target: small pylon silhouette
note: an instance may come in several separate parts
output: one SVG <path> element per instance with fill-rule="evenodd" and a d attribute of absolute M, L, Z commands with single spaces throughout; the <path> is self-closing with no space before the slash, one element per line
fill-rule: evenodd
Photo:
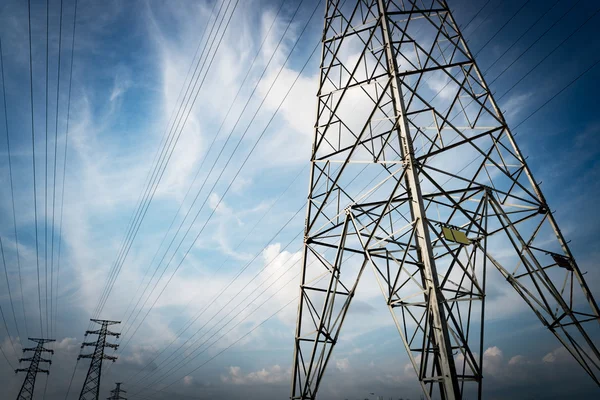
<path fill-rule="evenodd" d="M 121 396 L 121 393 L 126 393 L 126 391 L 121 389 L 120 386 L 123 383 L 119 382 L 116 382 L 116 388 L 112 390 L 111 391 L 112 395 L 106 400 L 127 400 L 127 398 Z"/>
<path fill-rule="evenodd" d="M 45 343 L 53 342 L 55 340 L 51 339 L 30 338 L 28 339 L 38 344 L 35 348 L 23 348 L 23 353 L 33 351 L 34 353 L 32 357 L 26 358 L 21 358 L 19 362 L 27 361 L 31 362 L 28 368 L 19 368 L 15 370 L 15 373 L 22 372 L 26 372 L 26 376 L 16 400 L 25 400 L 33 398 L 35 384 L 37 373 L 44 373 L 49 374 L 49 370 L 39 368 L 39 362 L 46 362 L 51 364 L 51 360 L 45 359 L 40 356 L 44 351 L 53 354 L 55 351 L 44 348 Z"/>
<path fill-rule="evenodd" d="M 81 348 L 88 346 L 94 346 L 94 351 L 89 354 L 79 354 L 78 360 L 82 358 L 90 358 L 91 362 L 79 399 L 82 400 L 98 400 L 99 398 L 102 363 L 104 359 L 116 361 L 117 357 L 105 355 L 104 352 L 105 347 L 118 348 L 117 344 L 106 343 L 106 337 L 110 335 L 119 338 L 120 334 L 108 330 L 109 325 L 119 324 L 121 321 L 115 321 L 91 319 L 92 322 L 101 324 L 100 329 L 93 331 L 86 331 L 85 336 L 92 334 L 98 335 L 98 339 L 94 342 L 83 342 Z"/>

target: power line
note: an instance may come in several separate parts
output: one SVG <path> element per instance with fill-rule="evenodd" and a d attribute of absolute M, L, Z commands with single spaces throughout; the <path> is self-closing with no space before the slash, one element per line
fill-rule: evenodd
<path fill-rule="evenodd" d="M 19 338 L 21 337 L 21 335 L 18 326 L 14 304 L 12 297 L 12 292 L 10 286 L 9 276 L 8 275 L 4 251 L 2 239 L 0 236 L 0 248 L 5 275 L 9 297 L 10 302 L 16 331 Z M 9 337 L 10 339 L 10 335 L 9 333 Z"/>
<path fill-rule="evenodd" d="M 514 60 L 506 67 L 491 81 L 489 85 L 491 85 L 496 81 L 510 68 L 526 53 L 537 43 L 564 18 L 568 14 L 578 5 L 581 0 L 578 0 L 566 11 L 548 28 L 532 43 L 525 50 L 519 54 L 515 60 Z"/>
<path fill-rule="evenodd" d="M 599 8 L 592 14 L 583 22 L 570 34 L 557 45 L 544 57 L 537 63 L 524 75 L 507 90 L 503 95 L 499 97 L 497 101 L 501 100 L 501 99 L 517 85 L 525 79 L 532 72 L 547 59 L 557 50 L 590 21 L 600 12 L 600 8 Z"/>
<path fill-rule="evenodd" d="M 272 116 L 247 155 L 231 181 L 194 239 L 175 268 L 165 285 L 144 317 L 132 335 L 133 336 L 137 331 L 155 305 L 162 294 L 178 270 L 209 222 L 233 184 L 267 130 L 279 110 L 298 80 L 310 60 L 314 54 L 315 50 L 310 55 L 301 70 L 296 76 L 292 84 Z M 316 11 L 320 2 L 318 2 L 302 31 L 299 35 L 272 83 L 242 135 L 240 140 L 237 144 L 229 158 L 226 165 L 230 162 L 233 157 L 243 138 L 247 133 L 252 123 L 255 119 L 259 111 L 291 56 L 299 41 L 298 39 L 303 35 Z M 212 192 L 226 169 L 224 167 L 210 191 Z M 183 241 L 183 240 L 173 254 L 167 265 L 166 269 L 173 259 L 179 247 Z M 194 220 L 188 229 L 188 232 L 193 225 L 200 212 L 199 210 Z"/>
<path fill-rule="evenodd" d="M 40 323 L 40 331 L 43 337 L 42 307 L 41 304 L 41 287 L 40 282 L 39 259 L 38 221 L 37 214 L 37 193 L 35 159 L 35 137 L 34 114 L 33 91 L 32 43 L 31 26 L 31 0 L 28 0 L 28 15 L 29 49 L 29 61 L 30 83 L 31 116 L 32 137 L 32 154 L 33 176 L 34 220 L 35 225 L 36 259 L 37 272 L 38 292 L 38 299 Z"/>
<path fill-rule="evenodd" d="M 561 0 L 556 0 L 553 4 L 530 25 L 515 41 L 487 67 L 485 71 L 483 71 L 483 75 L 486 75 L 489 70 L 500 60 L 523 38 L 526 34 L 546 16 Z"/>
<path fill-rule="evenodd" d="M 178 118 L 182 108 L 185 108 L 184 103 L 199 65 L 202 60 L 206 47 L 219 18 L 223 6 L 226 2 L 220 2 L 221 4 L 210 31 L 209 36 L 205 44 L 191 79 L 187 86 L 184 96 L 179 107 L 174 107 L 173 111 L 168 123 L 163 137 L 164 141 L 164 146 L 158 148 L 153 162 L 154 168 L 150 168 L 146 188 L 141 192 L 138 206 L 132 216 L 126 236 L 121 246 L 117 257 L 109 275 L 105 288 L 95 312 L 96 315 L 103 306 L 104 298 L 111 289 L 112 281 L 118 274 L 118 268 L 127 247 L 134 238 L 133 234 L 139 217 L 146 215 L 143 211 L 146 205 L 159 172 L 171 145 L 174 137 L 173 129 L 175 122 Z M 191 69 L 194 64 L 194 59 L 203 40 L 209 24 L 206 24 L 200 41 L 187 73 L 188 76 Z M 180 97 L 187 80 L 187 76 L 178 96 Z M 212 18 L 212 14 L 217 3 L 215 1 L 209 22 Z M 177 108 L 177 114 L 174 113 Z M 171 119 L 175 116 L 175 120 Z"/>
<path fill-rule="evenodd" d="M 58 252 L 57 257 L 57 274 L 55 315 L 55 322 L 58 318 L 58 304 L 59 294 L 60 272 L 61 259 L 62 239 L 62 227 L 64 208 L 64 200 L 66 176 L 67 158 L 69 127 L 70 117 L 72 84 L 73 64 L 75 45 L 75 39 L 77 15 L 78 0 L 75 0 L 73 22 L 71 52 L 69 79 L 68 91 L 67 110 L 67 114 L 65 134 L 64 156 L 63 161 L 63 174 L 62 181 L 60 214 L 59 227 Z"/>
<path fill-rule="evenodd" d="M 532 0 L 528 0 L 522 4 L 502 26 L 491 36 L 477 53 L 475 53 L 474 57 L 476 57 L 483 49 L 487 47 L 492 40 L 514 19 L 530 2 Z"/>
<path fill-rule="evenodd" d="M 21 271 L 20 254 L 19 249 L 15 206 L 14 195 L 13 175 L 12 170 L 12 161 L 8 120 L 6 96 L 6 89 L 4 67 L 3 57 L 2 40 L 0 36 L 0 67 L 3 92 L 3 102 L 5 118 L 5 125 L 7 145 L 8 162 L 11 199 L 12 212 L 13 216 L 13 223 L 15 239 L 15 244 L 17 263 L 17 267 L 19 279 L 19 283 L 21 298 L 21 302 L 26 336 L 29 337 L 27 321 L 27 315 L 25 309 L 25 305 L 23 291 L 23 287 Z"/>
<path fill-rule="evenodd" d="M 156 267 L 155 274 L 162 263 L 189 215 L 208 179 L 211 175 L 216 165 L 234 132 L 253 96 L 262 78 L 266 72 L 268 67 L 271 63 L 288 30 L 302 3 L 301 1 L 295 11 L 271 56 L 264 69 L 260 77 L 257 81 L 254 87 L 234 126 L 232 127 L 228 136 L 205 178 L 193 202 L 173 237 L 165 253 Z M 180 247 L 190 231 L 208 199 L 210 194 L 223 174 L 223 172 L 230 163 L 235 152 L 245 136 L 246 131 L 240 138 L 215 183 L 207 195 L 205 199 L 178 245 L 169 261 L 160 276 L 156 281 L 148 297 L 134 318 L 134 322 L 154 291 Z M 124 334 L 124 337 L 129 331 L 129 326 Z M 221 126 L 225 123 L 224 119 Z M 148 285 L 154 276 L 154 274 L 148 284 Z M 239 87 L 241 91 L 242 86 Z M 247 76 L 250 71 L 249 69 Z M 137 308 L 137 303 L 135 308 Z"/>
<path fill-rule="evenodd" d="M 12 337 L 8 328 L 8 325 L 2 308 L 0 305 L 0 315 L 2 319 L 4 325 L 7 332 L 7 335 L 9 339 L 9 341 L 13 350 L 14 355 L 16 356 L 17 352 L 13 342 Z M 5 354 L 6 361 L 10 364 L 12 369 L 14 369 L 14 368 L 8 359 Z M 1 345 L 0 344 L 0 349 L 2 349 L 2 353 L 4 354 L 4 350 L 3 350 Z"/>
<path fill-rule="evenodd" d="M 513 129 L 516 129 L 528 120 L 543 108 L 555 99 L 575 83 L 586 74 L 594 68 L 600 64 L 600 58 L 589 67 L 578 75 L 545 102 L 533 111 L 529 115 L 516 125 Z"/>
<path fill-rule="evenodd" d="M 155 254 L 149 265 L 135 292 L 127 306 L 122 319 L 125 319 L 134 300 L 137 296 L 145 281 L 151 266 L 154 262 L 159 250 L 164 243 L 164 241 L 171 229 L 177 216 L 181 210 L 189 194 L 192 185 L 191 184 L 187 191 L 167 231 L 167 233 L 159 245 Z M 197 46 L 195 53 L 191 61 L 182 86 L 177 97 L 176 104 L 178 104 L 185 86 L 185 82 L 187 82 L 195 60 L 199 51 L 209 24 L 205 24 L 205 27 Z M 176 107 L 173 107 L 163 138 L 165 141 L 168 131 L 168 125 L 169 127 L 175 116 Z M 152 165 L 154 164 L 160 151 L 160 147 L 158 147 Z M 213 8 L 210 13 L 211 17 L 214 13 L 214 11 L 218 2 L 214 2 Z M 152 168 L 150 168 L 146 179 L 149 183 Z M 190 85 L 188 85 L 183 98 L 187 97 L 187 95 Z M 199 168 L 194 178 L 194 183 L 199 173 L 201 168 Z M 138 200 L 138 202 L 141 201 L 142 195 L 142 191 Z M 191 79 L 195 76 L 195 69 Z M 211 146 L 207 152 L 212 148 L 212 143 Z"/>
<path fill-rule="evenodd" d="M 159 269 L 160 265 L 164 260 L 164 258 L 171 247 L 176 237 L 180 231 L 188 216 L 191 211 L 193 206 L 196 202 L 206 182 L 212 171 L 219 157 L 217 159 L 213 165 L 211 169 L 207 175 L 193 202 L 180 224 L 173 238 L 169 244 L 163 256 L 156 267 L 153 274 L 147 284 L 144 290 L 140 296 L 134 307 L 124 323 L 124 325 L 128 325 L 130 319 L 137 308 L 140 302 L 144 296 L 151 282 L 154 278 Z M 150 264 L 149 269 L 153 263 L 156 257 L 160 251 L 160 246 L 159 246 Z M 191 111 L 193 105 L 189 108 L 187 116 L 185 117 L 184 126 Z M 158 282 L 162 277 L 164 273 L 164 271 L 158 279 L 153 288 L 151 294 L 156 286 Z M 207 75 L 205 75 L 200 84 L 201 88 Z M 211 61 L 209 65 L 209 69 L 216 54 L 215 52 Z M 183 125 L 179 131 L 179 136 L 183 131 L 184 127 Z M 129 325 L 124 333 L 124 337 L 129 331 Z M 175 220 L 179 211 L 178 211 L 173 218 L 172 224 Z M 181 120 L 177 123 L 176 132 L 179 127 Z M 143 302 L 142 309 L 146 302 L 148 301 L 149 297 Z M 200 173 L 201 167 L 197 170 L 196 176 Z M 135 317 L 134 322 L 141 310 L 140 308 Z M 202 161 L 201 166 L 203 166 L 206 157 Z M 188 194 L 193 184 L 188 188 Z M 196 79 L 196 84 L 200 75 L 200 73 Z M 168 232 L 167 233 L 162 240 L 166 239 Z M 182 207 L 183 201 L 180 207 Z M 188 102 L 189 100 L 191 98 L 188 98 Z M 170 229 L 172 227 L 169 227 L 169 231 Z M 232 16 L 233 14 L 229 15 Z M 220 41 L 219 44 L 220 47 Z M 183 119 L 183 113 L 182 116 Z M 187 192 L 186 195 L 187 198 Z M 212 48 L 212 43 L 211 46 Z"/>
<path fill-rule="evenodd" d="M 48 125 L 49 79 L 49 0 L 46 0 L 46 62 L 45 95 L 45 126 L 46 130 L 45 135 L 45 173 L 44 177 L 45 189 L 44 201 L 45 205 L 44 218 L 44 253 L 45 275 L 45 301 L 46 323 L 46 336 L 50 335 L 49 334 L 48 291 L 48 260 L 47 256 L 48 252 Z"/>
<path fill-rule="evenodd" d="M 176 146 L 182 131 L 180 132 L 175 140 L 175 143 L 171 150 L 166 152 L 170 154 L 165 153 L 165 155 L 161 163 L 162 165 L 164 162 L 164 167 L 160 173 L 161 174 L 156 176 L 152 184 L 153 188 L 150 188 L 151 194 L 146 204 L 143 212 L 139 221 L 140 221 L 135 228 L 134 237 L 139 229 L 141 222 L 145 215 L 147 211 L 151 201 L 161 180 L 166 169 L 166 167 L 171 157 Z M 109 286 L 106 293 L 110 293 L 122 266 L 124 261 L 124 257 L 119 265 L 118 265 L 113 274 L 112 281 Z M 212 48 L 217 34 L 223 21 L 228 9 L 231 4 L 231 0 L 228 6 L 224 14 L 223 13 L 223 18 L 221 22 L 210 47 L 209 52 Z M 235 4 L 232 13 L 231 13 L 228 21 L 230 21 L 237 6 L 238 0 Z M 218 44 L 214 54 L 213 54 L 212 58 L 213 60 L 218 50 L 220 45 L 220 40 Z M 132 241 L 131 241 L 125 254 L 125 258 L 127 256 L 128 252 L 131 247 Z M 229 22 L 226 27 L 222 32 L 223 36 L 229 24 Z M 201 87 L 200 87 L 195 95 L 197 96 Z M 196 78 L 196 82 L 193 87 L 195 88 L 198 78 Z M 106 303 L 106 294 L 103 302 Z M 192 104 L 192 108 L 195 101 L 195 98 Z M 171 137 L 171 143 L 173 140 Z M 216 25 L 213 25 L 213 29 L 214 27 Z M 212 34 L 212 28 L 211 31 Z M 209 66 L 210 69 L 210 63 Z M 206 63 L 206 58 L 205 61 Z M 212 65 L 212 60 L 211 63 Z M 204 62 L 203 65 L 204 67 Z M 189 97 L 188 100 L 189 102 Z M 187 101 L 186 104 L 187 106 Z M 173 136 L 174 138 L 174 133 Z"/>
<path fill-rule="evenodd" d="M 60 0 L 59 40 L 58 51 L 57 91 L 56 89 L 56 107 L 55 130 L 54 153 L 53 187 L 52 204 L 52 220 L 51 225 L 52 229 L 51 234 L 51 261 L 50 298 L 50 328 L 53 332 L 54 325 L 52 316 L 54 308 L 53 306 L 54 268 L 54 240 L 55 226 L 56 192 L 57 157 L 58 151 L 58 127 L 59 111 L 60 89 L 61 65 L 62 41 L 63 4 L 63 0 Z"/>

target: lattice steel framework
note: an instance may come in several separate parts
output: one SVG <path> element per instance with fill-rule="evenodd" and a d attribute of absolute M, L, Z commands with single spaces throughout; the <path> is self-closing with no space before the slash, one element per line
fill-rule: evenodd
<path fill-rule="evenodd" d="M 104 359 L 116 361 L 117 357 L 105 355 L 104 351 L 106 347 L 117 349 L 119 345 L 115 344 L 107 343 L 107 336 L 114 336 L 119 338 L 120 334 L 107 330 L 110 325 L 120 324 L 120 321 L 101 320 L 97 319 L 90 320 L 101 325 L 100 329 L 93 331 L 86 331 L 85 336 L 90 335 L 98 335 L 96 342 L 83 342 L 81 346 L 82 350 L 86 346 L 94 346 L 94 351 L 89 354 L 82 354 L 78 356 L 78 360 L 84 358 L 90 358 L 91 362 L 87 373 L 86 378 L 79 397 L 80 400 L 98 400 L 100 387 L 102 364 Z"/>
<path fill-rule="evenodd" d="M 371 265 L 426 397 L 450 399 L 481 396 L 487 266 L 495 267 L 597 384 L 600 355 L 589 332 L 598 328 L 599 308 L 519 148 L 444 0 L 327 0 L 316 121 L 313 147 L 292 383 L 291 399 L 315 399 L 363 270 Z"/>
<path fill-rule="evenodd" d="M 47 349 L 44 346 L 45 343 L 54 342 L 54 339 L 29 338 L 29 340 L 37 343 L 36 348 L 24 348 L 22 352 L 34 352 L 33 356 L 28 358 L 21 358 L 19 362 L 27 361 L 31 363 L 27 369 L 21 368 L 15 370 L 15 373 L 22 372 L 26 372 L 25 378 L 16 400 L 29 400 L 33 398 L 36 378 L 38 373 L 44 373 L 49 374 L 49 370 L 39 368 L 39 364 L 43 362 L 51 364 L 51 360 L 42 358 L 42 354 L 45 353 L 55 354 L 53 350 Z"/>
<path fill-rule="evenodd" d="M 121 393 L 126 393 L 126 391 L 121 389 L 120 387 L 122 383 L 116 381 L 116 385 L 115 389 L 111 390 L 111 396 L 106 400 L 127 400 L 127 398 L 121 396 Z"/>

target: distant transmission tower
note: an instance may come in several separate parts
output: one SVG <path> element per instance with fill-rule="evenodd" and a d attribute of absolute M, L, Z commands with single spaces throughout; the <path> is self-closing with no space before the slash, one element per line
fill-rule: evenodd
<path fill-rule="evenodd" d="M 101 325 L 100 329 L 93 331 L 86 331 L 85 336 L 90 335 L 98 335 L 96 342 L 86 342 L 82 343 L 81 348 L 88 346 L 94 346 L 93 353 L 78 356 L 78 360 L 82 358 L 90 358 L 91 361 L 86 378 L 79 397 L 80 400 L 98 400 L 100 387 L 102 364 L 104 359 L 116 361 L 117 357 L 105 355 L 104 353 L 105 347 L 109 347 L 115 349 L 119 348 L 117 344 L 107 343 L 107 336 L 114 336 L 118 338 L 120 334 L 108 330 L 108 326 L 121 323 L 119 321 L 115 321 L 92 319 L 90 320 Z"/>
<path fill-rule="evenodd" d="M 27 361 L 31 363 L 28 368 L 20 368 L 15 370 L 15 373 L 22 372 L 26 372 L 25 378 L 16 400 L 28 400 L 33 398 L 35 384 L 37 373 L 44 373 L 49 374 L 49 370 L 39 368 L 39 364 L 43 362 L 51 364 L 51 360 L 42 358 L 42 353 L 46 352 L 51 354 L 55 354 L 53 350 L 46 349 L 44 346 L 45 343 L 54 342 L 54 339 L 49 339 L 29 338 L 29 340 L 37 343 L 36 348 L 24 348 L 22 352 L 34 352 L 33 356 L 28 358 L 21 358 L 19 362 Z"/>
<path fill-rule="evenodd" d="M 496 269 L 597 384 L 600 354 L 590 335 L 590 328 L 598 329 L 599 308 L 518 146 L 444 0 L 327 0 L 310 179 L 291 395 L 291 399 L 315 399 L 358 283 L 367 265 L 373 270 L 426 398 L 481 398 L 486 282 L 488 265 Z"/>
<path fill-rule="evenodd" d="M 126 391 L 121 389 L 120 386 L 123 383 L 117 382 L 116 383 L 116 388 L 112 390 L 111 391 L 112 395 L 106 400 L 126 400 L 128 399 L 119 395 L 122 393 L 126 393 Z"/>

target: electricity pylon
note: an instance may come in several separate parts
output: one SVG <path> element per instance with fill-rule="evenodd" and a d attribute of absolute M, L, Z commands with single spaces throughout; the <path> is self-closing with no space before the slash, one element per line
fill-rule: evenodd
<path fill-rule="evenodd" d="M 119 395 L 122 393 L 126 393 L 126 391 L 121 389 L 120 386 L 123 383 L 117 382 L 116 383 L 116 388 L 110 391 L 112 392 L 111 397 L 107 398 L 107 400 L 126 400 L 128 399 Z"/>
<path fill-rule="evenodd" d="M 15 370 L 15 373 L 22 372 L 26 372 L 26 375 L 16 400 L 28 400 L 33 398 L 35 384 L 37 373 L 44 373 L 49 374 L 49 370 L 39 368 L 39 364 L 43 362 L 51 364 L 51 360 L 42 358 L 42 353 L 46 352 L 54 355 L 54 350 L 46 349 L 44 346 L 45 343 L 54 342 L 54 339 L 29 338 L 29 340 L 37 343 L 36 348 L 24 348 L 22 352 L 34 352 L 33 356 L 28 358 L 21 358 L 19 362 L 27 361 L 31 362 L 28 368 L 20 368 Z"/>
<path fill-rule="evenodd" d="M 444 0 L 327 0 L 309 190 L 291 392 L 291 399 L 315 399 L 359 282 L 366 267 L 371 266 L 426 398 L 452 399 L 482 396 L 486 280 L 493 279 L 489 266 L 501 272 L 495 276 L 509 283 L 597 384 L 600 354 L 590 335 L 590 329 L 597 329 L 600 313 L 596 303 L 542 193 Z"/>
<path fill-rule="evenodd" d="M 86 331 L 85 336 L 90 335 L 98 335 L 96 342 L 83 342 L 81 346 L 82 350 L 86 346 L 94 346 L 94 351 L 89 354 L 82 354 L 78 356 L 78 360 L 84 358 L 90 358 L 91 360 L 84 384 L 79 397 L 80 400 L 98 400 L 100 387 L 102 364 L 104 359 L 116 361 L 117 357 L 105 355 L 104 351 L 106 347 L 117 349 L 119 345 L 115 344 L 107 343 L 107 336 L 114 336 L 119 338 L 120 334 L 108 330 L 108 326 L 121 323 L 118 321 L 111 321 L 107 320 L 91 319 L 91 321 L 102 325 L 99 330 L 91 331 Z"/>

